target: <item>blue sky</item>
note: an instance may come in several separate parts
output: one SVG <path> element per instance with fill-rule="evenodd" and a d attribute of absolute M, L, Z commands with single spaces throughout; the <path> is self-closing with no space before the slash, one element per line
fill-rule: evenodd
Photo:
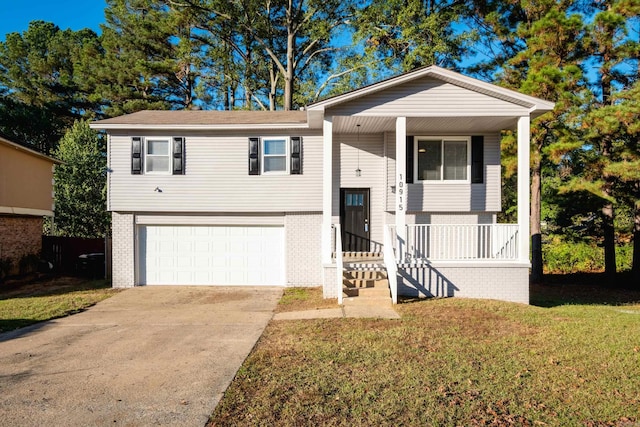
<path fill-rule="evenodd" d="M 78 30 L 84 28 L 89 28 L 99 31 L 99 24 L 104 23 L 105 0 L 0 0 L 0 40 L 4 40 L 7 33 L 14 32 L 22 32 L 26 30 L 30 21 L 41 20 L 52 22 L 62 29 Z"/>

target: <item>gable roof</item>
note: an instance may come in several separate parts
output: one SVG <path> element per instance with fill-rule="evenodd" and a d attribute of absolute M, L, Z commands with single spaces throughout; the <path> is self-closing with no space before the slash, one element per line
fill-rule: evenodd
<path fill-rule="evenodd" d="M 89 126 L 95 129 L 175 129 L 211 129 L 290 128 L 307 127 L 307 113 L 303 111 L 221 111 L 187 110 L 172 111 L 168 110 L 145 110 L 137 112 L 94 122 Z"/>
<path fill-rule="evenodd" d="M 498 86 L 433 65 L 389 78 L 385 80 L 313 103 L 306 108 L 310 111 L 321 111 L 369 95 L 421 78 L 430 77 L 476 92 L 527 108 L 534 117 L 554 109 L 554 103 L 509 89 Z"/>

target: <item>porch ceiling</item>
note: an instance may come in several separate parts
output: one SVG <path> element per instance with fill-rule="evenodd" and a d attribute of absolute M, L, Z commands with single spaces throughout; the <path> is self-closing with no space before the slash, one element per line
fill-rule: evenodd
<path fill-rule="evenodd" d="M 507 129 L 515 129 L 518 118 L 501 116 L 481 117 L 407 117 L 407 132 L 411 134 L 427 133 L 432 134 L 467 134 L 485 132 L 495 132 Z M 356 133 L 358 124 L 360 124 L 360 133 L 379 133 L 389 131 L 395 131 L 396 117 L 355 116 L 336 116 L 333 120 L 333 127 L 334 133 Z"/>

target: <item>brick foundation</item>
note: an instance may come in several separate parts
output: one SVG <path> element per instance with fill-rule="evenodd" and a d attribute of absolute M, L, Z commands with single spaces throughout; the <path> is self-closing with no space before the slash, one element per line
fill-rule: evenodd
<path fill-rule="evenodd" d="M 127 288 L 135 286 L 135 250 L 134 215 L 130 213 L 124 213 L 112 212 L 112 219 L 112 286 L 115 288 Z"/>
<path fill-rule="evenodd" d="M 323 274 L 321 262 L 321 237 L 322 213 L 300 212 L 298 213 L 287 213 L 285 217 L 286 247 L 286 280 L 287 286 L 320 286 L 323 281 Z"/>
<path fill-rule="evenodd" d="M 32 216 L 8 216 L 0 215 L 0 259 L 10 259 L 12 268 L 9 274 L 17 274 L 19 271 L 19 264 L 21 259 L 26 256 L 31 255 L 39 256 L 42 249 L 42 240 L 43 218 Z"/>
<path fill-rule="evenodd" d="M 483 266 L 479 262 L 469 266 L 462 263 L 458 265 L 440 265 L 436 264 L 424 267 L 411 267 L 399 268 L 398 294 L 405 296 L 434 297 L 459 297 L 501 300 L 529 304 L 529 265 L 515 263 L 496 266 L 490 265 Z"/>

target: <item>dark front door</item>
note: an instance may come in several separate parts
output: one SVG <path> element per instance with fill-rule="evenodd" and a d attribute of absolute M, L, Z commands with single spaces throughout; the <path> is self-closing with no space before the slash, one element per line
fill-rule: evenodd
<path fill-rule="evenodd" d="M 340 211 L 342 230 L 343 251 L 351 251 L 366 252 L 370 250 L 370 240 L 369 201 L 370 189 L 360 189 L 342 188 L 341 193 Z"/>

